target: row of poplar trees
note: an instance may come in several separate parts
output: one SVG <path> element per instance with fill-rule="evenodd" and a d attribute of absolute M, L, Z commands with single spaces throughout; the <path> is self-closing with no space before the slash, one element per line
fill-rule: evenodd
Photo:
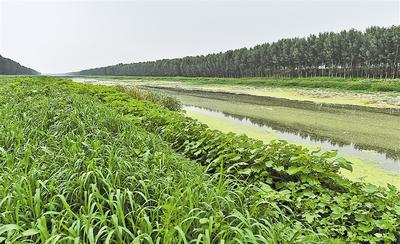
<path fill-rule="evenodd" d="M 371 27 L 363 31 L 354 30 L 342 31 L 338 33 L 326 32 L 304 38 L 292 38 L 284 39 L 271 43 L 267 43 L 250 48 L 244 48 L 213 54 L 198 56 L 127 64 L 123 64 L 86 70 L 77 73 L 81 75 L 125 75 L 148 76 L 201 76 L 224 77 L 313 77 L 318 76 L 341 77 L 393 78 L 400 77 L 399 65 L 400 61 L 400 26 L 386 27 Z"/>
<path fill-rule="evenodd" d="M 4 57 L 0 55 L 0 75 L 35 75 L 39 74 L 38 72 L 34 70 L 21 65 L 19 63 L 12 60 Z"/>

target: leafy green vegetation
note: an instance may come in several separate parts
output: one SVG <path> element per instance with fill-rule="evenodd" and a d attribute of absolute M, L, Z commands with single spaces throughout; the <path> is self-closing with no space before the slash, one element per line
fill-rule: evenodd
<path fill-rule="evenodd" d="M 254 185 L 241 184 L 240 180 L 220 174 L 213 177 L 206 175 L 203 168 L 177 154 L 154 134 L 145 131 L 138 123 L 138 119 L 130 116 L 125 116 L 105 106 L 93 97 L 60 89 L 64 85 L 75 87 L 70 83 L 52 79 L 36 79 L 22 78 L 1 86 L 0 95 L 0 166 L 0 242 L 60 242 L 71 243 L 80 242 L 93 243 L 150 242 L 173 243 L 196 240 L 202 243 L 210 243 L 218 239 L 266 242 L 279 240 L 296 241 L 319 240 L 304 226 L 274 204 L 261 203 Z M 113 90 L 102 89 L 110 100 L 112 95 L 124 95 Z M 150 103 L 135 101 L 139 107 L 159 108 Z M 89 88 L 87 92 L 91 90 L 97 94 L 101 90 Z"/>
<path fill-rule="evenodd" d="M 351 170 L 351 164 L 332 152 L 322 153 L 278 141 L 267 144 L 241 136 L 210 130 L 206 125 L 148 101 L 135 99 L 118 88 L 79 84 L 67 80 L 44 78 L 18 78 L 12 81 L 0 83 L 0 171 L 0 241 L 61 242 L 115 243 L 128 242 L 171 243 L 187 242 L 212 243 L 221 241 L 250 243 L 265 242 L 282 243 L 326 242 L 330 241 L 343 242 L 394 242 L 399 240 L 400 194 L 392 185 L 386 189 L 365 183 L 354 183 L 342 177 L 338 172 L 342 168 Z"/>
<path fill-rule="evenodd" d="M 319 35 L 311 35 L 305 38 L 287 38 L 271 43 L 267 43 L 250 48 L 243 48 L 212 54 L 172 59 L 165 59 L 154 61 L 126 64 L 121 64 L 85 70 L 72 74 L 79 75 L 127 75 L 150 76 L 180 76 L 237 77 L 313 77 L 318 76 L 341 77 L 396 78 L 400 76 L 399 64 L 400 60 L 400 26 L 393 26 L 389 27 L 371 27 L 362 32 L 353 29 L 336 33 L 330 32 L 319 33 Z"/>

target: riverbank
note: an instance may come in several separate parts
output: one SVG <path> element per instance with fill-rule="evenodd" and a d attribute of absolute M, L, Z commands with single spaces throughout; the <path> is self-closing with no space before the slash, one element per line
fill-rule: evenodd
<path fill-rule="evenodd" d="M 281 137 L 265 131 L 253 130 L 248 126 L 228 125 L 223 120 L 188 112 L 188 116 L 198 119 L 212 128 L 227 132 L 226 128 L 231 128 L 230 132 L 241 134 L 268 142 L 272 139 L 282 139 L 294 143 L 311 147 L 321 141 L 331 145 L 324 150 L 334 150 L 352 144 L 356 153 L 352 151 L 340 154 L 353 162 L 355 170 L 351 173 L 344 172 L 348 178 L 355 180 L 362 180 L 383 186 L 389 183 L 400 187 L 400 164 L 397 159 L 399 155 L 399 147 L 397 142 L 400 141 L 400 132 L 396 125 L 400 123 L 400 117 L 392 114 L 387 114 L 388 108 L 380 108 L 347 104 L 320 104 L 308 101 L 303 101 L 245 94 L 212 91 L 205 88 L 200 89 L 176 87 L 163 83 L 158 86 L 154 83 L 144 82 L 134 82 L 126 80 L 112 81 L 77 78 L 78 82 L 107 85 L 121 85 L 125 86 L 138 85 L 160 89 L 164 93 L 174 96 L 186 104 L 218 111 L 241 118 L 250 118 L 253 123 L 266 124 L 279 131 L 311 137 L 312 141 L 291 141 L 289 137 Z M 375 150 L 371 154 L 365 153 L 359 154 L 358 151 Z M 380 157 L 374 157 L 375 153 Z M 213 127 L 220 124 L 221 126 Z"/>
<path fill-rule="evenodd" d="M 223 112 L 229 114 L 253 119 L 254 123 L 267 124 L 279 130 L 302 134 L 312 137 L 317 140 L 323 140 L 330 141 L 336 144 L 354 144 L 359 148 L 367 150 L 373 150 L 386 153 L 388 157 L 396 158 L 400 158 L 400 148 L 398 144 L 400 140 L 400 128 L 395 125 L 400 125 L 400 116 L 372 111 L 366 111 L 357 109 L 334 107 L 329 106 L 325 107 L 310 103 L 303 103 L 289 102 L 286 100 L 272 100 L 268 99 L 259 101 L 257 97 L 243 96 L 232 94 L 213 93 L 204 91 L 195 93 L 182 90 L 173 90 L 157 89 L 157 91 L 161 91 L 176 97 L 185 104 L 206 108 Z"/>
<path fill-rule="evenodd" d="M 248 119 L 241 119 L 218 112 L 196 107 L 188 106 L 184 107 L 187 116 L 198 120 L 206 124 L 211 128 L 227 133 L 232 132 L 238 134 L 244 134 L 251 138 L 258 139 L 268 144 L 272 140 L 279 140 L 284 139 L 290 141 L 288 142 L 306 146 L 312 150 L 316 150 L 325 146 L 324 150 L 334 149 L 336 148 L 329 145 L 329 142 L 325 142 L 319 143 L 315 141 L 296 140 L 294 136 L 289 133 L 282 135 L 283 132 L 273 130 L 265 126 L 253 123 Z M 388 159 L 383 155 L 370 151 L 358 150 L 348 146 L 339 151 L 339 155 L 344 156 L 347 160 L 352 161 L 353 171 L 342 170 L 341 172 L 345 177 L 354 181 L 361 181 L 371 183 L 375 185 L 384 186 L 391 184 L 400 188 L 400 161 Z M 316 146 L 317 143 L 321 145 Z M 337 149 L 341 149 L 339 146 Z"/>
<path fill-rule="evenodd" d="M 0 152 L 2 170 L 0 174 L 0 205 L 0 223 L 4 224 L 0 236 L 0 242 L 58 240 L 62 242 L 76 239 L 77 234 L 70 227 L 80 223 L 88 223 L 88 228 L 78 228 L 78 235 L 85 243 L 95 239 L 101 242 L 149 242 L 178 243 L 188 240 L 210 243 L 214 240 L 228 242 L 271 242 L 278 240 L 301 243 L 320 242 L 397 242 L 400 228 L 398 205 L 400 198 L 398 190 L 392 186 L 384 188 L 348 180 L 339 173 L 340 169 L 351 170 L 350 162 L 331 152 L 317 152 L 301 146 L 278 141 L 266 143 L 241 135 L 213 130 L 198 121 L 144 99 L 139 101 L 120 88 L 80 84 L 67 80 L 45 77 L 22 77 L 0 85 Z M 47 227 L 51 221 L 51 232 Z"/>
<path fill-rule="evenodd" d="M 112 82 L 122 83 L 123 84 L 127 82 L 139 85 L 148 85 L 169 88 L 202 90 L 214 92 L 223 92 L 280 98 L 299 101 L 308 101 L 321 104 L 332 104 L 351 105 L 378 108 L 389 108 L 400 109 L 400 80 L 358 79 L 328 78 L 324 77 L 320 78 L 284 79 L 262 78 L 249 78 L 237 79 L 215 78 L 165 77 L 126 77 L 91 76 L 87 77 L 78 77 L 73 79 L 89 81 L 94 80 L 106 84 Z M 373 86 L 390 87 L 386 89 L 372 89 Z M 343 89 L 347 85 L 355 89 Z"/>

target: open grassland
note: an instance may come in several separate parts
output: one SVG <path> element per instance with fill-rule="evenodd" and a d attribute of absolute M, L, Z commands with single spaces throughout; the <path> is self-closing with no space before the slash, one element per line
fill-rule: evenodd
<path fill-rule="evenodd" d="M 224 134 L 179 113 L 145 100 L 135 99 L 119 88 L 77 84 L 70 81 L 44 77 L 38 78 L 22 77 L 0 83 L 0 214 L 0 241 L 42 243 L 47 242 L 128 243 L 197 243 L 236 242 L 249 243 L 360 242 L 399 241 L 400 193 L 393 185 L 386 189 L 369 184 L 351 182 L 339 174 L 340 169 L 351 169 L 350 163 L 332 153 L 312 152 L 303 147 L 275 141 L 268 144 L 235 134 Z"/>

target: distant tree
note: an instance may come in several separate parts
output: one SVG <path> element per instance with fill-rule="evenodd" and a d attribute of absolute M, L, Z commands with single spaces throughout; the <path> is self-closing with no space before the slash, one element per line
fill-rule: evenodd
<path fill-rule="evenodd" d="M 32 69 L 25 67 L 14 61 L 10 59 L 4 57 L 0 55 L 0 75 L 36 75 L 40 73 Z"/>
<path fill-rule="evenodd" d="M 380 27 L 371 27 L 362 32 L 354 29 L 337 33 L 331 32 L 325 32 L 303 38 L 292 38 L 282 39 L 272 43 L 267 43 L 250 48 L 244 48 L 213 54 L 173 59 L 165 59 L 156 61 L 117 65 L 85 70 L 75 73 L 82 75 L 127 75 L 150 76 L 203 76 L 226 77 L 304 77 L 315 76 L 393 78 L 400 77 L 399 65 L 400 61 L 400 25 L 386 28 Z"/>

